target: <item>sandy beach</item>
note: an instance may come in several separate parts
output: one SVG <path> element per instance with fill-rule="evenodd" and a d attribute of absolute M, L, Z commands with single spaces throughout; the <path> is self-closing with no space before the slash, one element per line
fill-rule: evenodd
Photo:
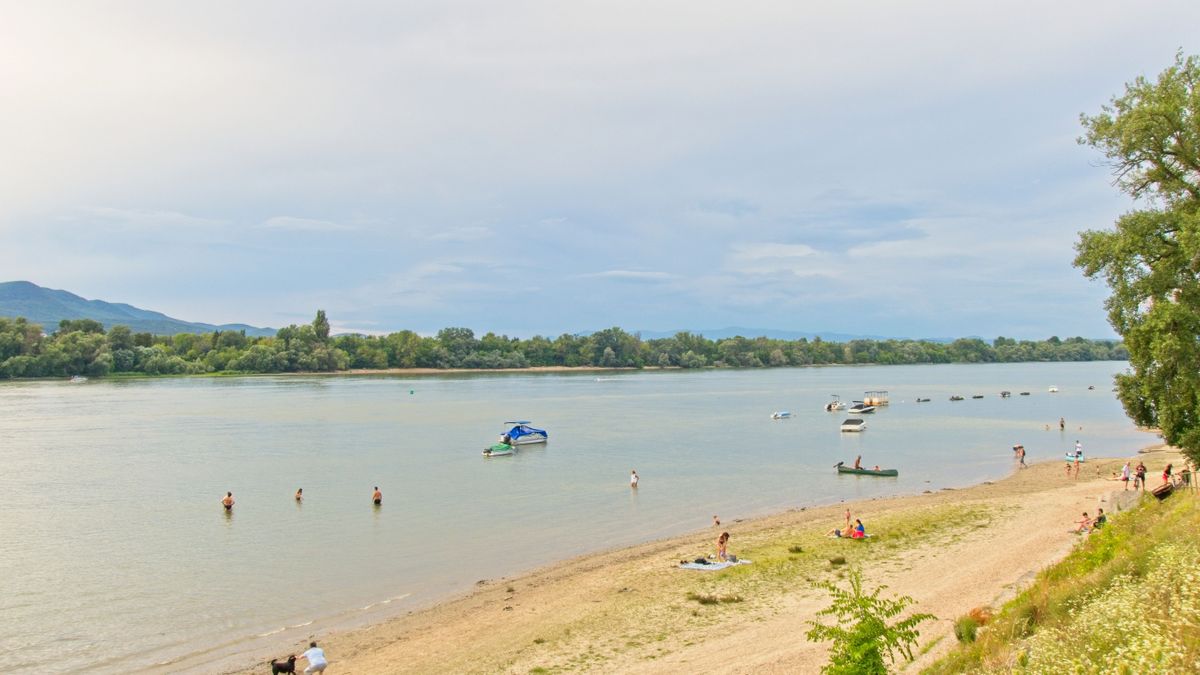
<path fill-rule="evenodd" d="M 795 510 L 760 519 L 723 523 L 721 528 L 570 560 L 514 578 L 481 580 L 470 594 L 363 629 L 311 636 L 322 644 L 331 660 L 329 672 L 346 673 L 714 672 L 757 673 L 816 673 L 824 663 L 828 646 L 805 641 L 806 625 L 829 600 L 813 583 L 843 579 L 846 566 L 830 562 L 839 557 L 862 569 L 869 586 L 887 585 L 887 593 L 914 597 L 913 610 L 935 614 L 938 620 L 922 625 L 918 657 L 904 669 L 913 673 L 954 645 L 953 621 L 975 607 L 999 605 L 1028 584 L 1040 569 L 1060 559 L 1080 538 L 1069 532 L 1085 510 L 1093 516 L 1099 506 L 1112 515 L 1127 507 L 1132 496 L 1113 477 L 1126 458 L 1085 462 L 1078 478 L 1065 476 L 1062 462 L 1045 462 L 972 488 Z M 730 552 L 755 562 L 721 572 L 680 570 L 679 562 L 712 553 L 719 529 L 731 532 Z M 843 523 L 845 509 L 864 521 L 873 538 L 863 542 L 825 536 Z M 1180 459 L 1177 452 L 1162 445 L 1130 453 L 1150 466 L 1151 488 L 1163 464 Z M 276 655 L 302 651 L 304 643 L 280 644 Z M 263 660 L 234 672 L 261 672 Z"/>

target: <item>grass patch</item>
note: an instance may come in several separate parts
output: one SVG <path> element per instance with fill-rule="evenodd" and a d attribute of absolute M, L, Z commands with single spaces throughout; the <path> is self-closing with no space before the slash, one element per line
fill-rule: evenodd
<path fill-rule="evenodd" d="M 958 649 L 926 670 L 926 674 L 1012 672 L 1013 667 L 1034 672 L 1189 672 L 1200 659 L 1200 592 L 1195 579 L 1200 563 L 1200 547 L 1189 536 L 1200 528 L 1200 509 L 1193 495 L 1179 494 L 1161 503 L 1148 498 L 1133 510 L 1111 517 L 1106 528 L 1094 532 L 1061 562 L 1043 571 L 1031 586 L 1006 605 L 972 643 L 963 642 Z"/>
<path fill-rule="evenodd" d="M 793 545 L 788 548 L 788 552 L 794 554 L 799 554 L 805 552 L 801 545 Z"/>
<path fill-rule="evenodd" d="M 971 643 L 975 642 L 979 625 L 977 621 L 971 616 L 964 616 L 957 620 L 954 627 L 954 633 L 959 642 L 967 643 Z"/>
<path fill-rule="evenodd" d="M 710 605 L 740 603 L 744 601 L 743 597 L 739 595 L 731 594 L 720 595 L 689 592 L 687 598 L 702 605 Z"/>

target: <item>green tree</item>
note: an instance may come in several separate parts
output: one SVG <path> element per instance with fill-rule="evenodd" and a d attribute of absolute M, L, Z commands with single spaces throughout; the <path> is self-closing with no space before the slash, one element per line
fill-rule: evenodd
<path fill-rule="evenodd" d="M 312 323 L 312 327 L 317 338 L 322 342 L 328 342 L 330 335 L 330 324 L 323 309 L 319 309 Z"/>
<path fill-rule="evenodd" d="M 912 647 L 916 645 L 920 632 L 915 628 L 920 622 L 937 618 L 930 614 L 918 613 L 891 624 L 890 620 L 900 615 L 914 600 L 907 596 L 891 599 L 878 597 L 887 586 L 882 586 L 869 593 L 863 591 L 861 570 L 853 569 L 848 576 L 850 587 L 846 590 L 826 581 L 816 585 L 832 594 L 832 606 L 817 612 L 818 617 L 833 616 L 835 621 L 831 626 L 823 625 L 820 620 L 808 621 L 811 628 L 806 634 L 807 640 L 815 642 L 829 640 L 833 642 L 829 662 L 821 671 L 833 675 L 885 675 L 888 671 L 885 662 L 893 662 L 897 654 L 912 659 Z"/>
<path fill-rule="evenodd" d="M 1126 85 L 1124 94 L 1113 98 L 1097 116 L 1081 115 L 1085 133 L 1079 142 L 1101 151 L 1112 170 L 1117 186 L 1141 206 L 1119 217 L 1113 230 L 1081 232 L 1075 263 L 1088 278 L 1104 278 L 1112 292 L 1106 303 L 1110 323 L 1123 338 L 1133 372 L 1116 376 L 1117 392 L 1129 416 L 1139 424 L 1160 429 L 1166 441 L 1181 448 L 1194 462 L 1200 459 L 1200 308 L 1200 58 L 1177 53 L 1174 64 L 1153 80 L 1141 77 Z"/>

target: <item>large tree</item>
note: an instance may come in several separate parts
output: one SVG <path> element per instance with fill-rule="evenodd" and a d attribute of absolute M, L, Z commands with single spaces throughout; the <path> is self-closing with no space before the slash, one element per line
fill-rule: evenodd
<path fill-rule="evenodd" d="M 1194 461 L 1200 461 L 1200 85 L 1200 57 L 1178 54 L 1173 65 L 1152 80 L 1141 77 L 1126 85 L 1124 94 L 1111 100 L 1097 116 L 1081 115 L 1086 134 L 1079 141 L 1102 152 L 1113 172 L 1116 186 L 1136 200 L 1136 208 L 1118 219 L 1113 230 L 1081 232 L 1075 263 L 1089 278 L 1104 277 L 1113 292 L 1106 302 L 1110 323 L 1124 339 L 1133 371 L 1116 377 L 1117 392 L 1129 415 L 1139 424 L 1158 428 L 1167 442 L 1179 447 Z"/>

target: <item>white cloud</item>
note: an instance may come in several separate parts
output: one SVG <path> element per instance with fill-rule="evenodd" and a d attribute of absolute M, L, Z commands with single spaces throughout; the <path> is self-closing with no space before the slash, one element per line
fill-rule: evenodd
<path fill-rule="evenodd" d="M 324 220 L 286 216 L 275 216 L 261 223 L 259 227 L 266 229 L 308 232 L 326 232 L 347 231 L 357 229 L 355 226 Z"/>

